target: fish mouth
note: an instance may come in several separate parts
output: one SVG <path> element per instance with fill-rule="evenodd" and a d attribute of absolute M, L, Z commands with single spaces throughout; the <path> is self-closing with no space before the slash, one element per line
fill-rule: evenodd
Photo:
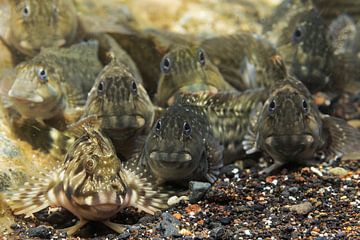
<path fill-rule="evenodd" d="M 188 152 L 173 153 L 156 151 L 152 151 L 149 156 L 152 161 L 159 161 L 165 164 L 171 164 L 179 162 L 190 162 L 192 159 L 192 155 Z"/>
<path fill-rule="evenodd" d="M 310 146 L 314 143 L 314 137 L 310 134 L 295 134 L 293 135 L 274 135 L 270 136 L 265 139 L 265 143 L 268 147 L 272 149 L 276 149 L 276 152 L 278 152 L 284 155 L 289 156 L 293 156 L 298 154 L 304 151 Z"/>
<path fill-rule="evenodd" d="M 12 89 L 10 89 L 8 93 L 8 96 L 12 99 L 16 101 L 17 101 L 25 103 L 42 103 L 44 102 L 44 98 L 37 94 L 33 92 L 29 92 L 24 94 L 20 94 L 16 93 L 17 92 Z"/>
<path fill-rule="evenodd" d="M 89 195 L 85 197 L 73 197 L 74 202 L 75 202 L 79 205 L 93 207 L 99 209 L 105 209 L 103 210 L 119 208 L 121 205 L 123 201 L 123 199 L 120 195 L 115 189 L 114 191 L 104 192 L 97 192 L 93 194 Z"/>
<path fill-rule="evenodd" d="M 100 123 L 104 128 L 109 129 L 115 130 L 124 129 L 136 129 L 144 127 L 144 126 L 146 122 L 145 118 L 141 115 L 104 115 L 91 114 L 78 121 L 77 123 L 73 124 L 73 126 L 81 125 L 85 123 L 95 123 L 95 125 L 97 121 L 100 121 Z"/>
<path fill-rule="evenodd" d="M 97 211 L 106 212 L 116 211 L 116 210 L 120 209 L 121 206 L 117 204 L 100 204 L 98 205 L 94 205 L 91 207 L 97 210 Z"/>

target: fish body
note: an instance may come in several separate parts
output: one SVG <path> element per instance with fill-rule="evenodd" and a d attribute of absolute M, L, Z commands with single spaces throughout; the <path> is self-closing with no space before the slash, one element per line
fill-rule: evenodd
<path fill-rule="evenodd" d="M 49 206 L 60 206 L 65 208 L 74 214 L 80 220 L 77 224 L 69 228 L 65 229 L 70 235 L 74 233 L 89 221 L 100 221 L 117 232 L 121 232 L 125 230 L 124 226 L 110 222 L 109 218 L 114 216 L 122 209 L 129 206 L 132 206 L 151 214 L 160 209 L 167 207 L 166 203 L 168 196 L 165 194 L 157 193 L 155 189 L 147 179 L 143 177 L 144 173 L 137 172 L 124 168 L 117 157 L 111 141 L 100 132 L 92 128 L 88 127 L 85 134 L 76 140 L 66 155 L 63 165 L 54 171 L 44 174 L 44 176 L 27 183 L 23 189 L 12 189 L 6 196 L 7 202 L 15 215 L 23 214 L 29 216 Z"/>
<path fill-rule="evenodd" d="M 160 64 L 161 74 L 155 99 L 155 103 L 161 106 L 171 105 L 175 101 L 176 95 L 182 92 L 186 92 L 209 91 L 216 92 L 219 90 L 234 90 L 223 78 L 217 68 L 208 59 L 205 51 L 202 48 L 182 46 L 172 50 L 163 57 Z"/>
<path fill-rule="evenodd" d="M 153 123 L 155 111 L 152 103 L 140 80 L 133 75 L 127 67 L 115 57 L 114 57 L 108 65 L 101 71 L 94 84 L 88 96 L 83 115 L 77 122 L 69 126 L 70 129 L 82 129 L 81 125 L 85 123 L 90 123 L 96 126 L 104 132 L 107 136 L 111 138 L 116 148 L 118 153 L 127 159 L 131 154 L 131 150 L 134 148 L 136 136 L 148 133 Z"/>
<path fill-rule="evenodd" d="M 271 157 L 274 161 L 273 165 L 262 172 L 269 173 L 287 163 L 310 164 L 320 152 L 324 153 L 327 160 L 341 158 L 358 157 L 359 153 L 358 147 L 360 140 L 360 132 L 350 126 L 343 120 L 325 115 L 322 115 L 315 104 L 309 91 L 300 80 L 289 78 L 278 83 L 273 89 L 271 94 L 262 107 L 257 109 L 253 115 L 256 121 L 243 142 L 244 149 L 249 153 L 260 151 Z"/>
<path fill-rule="evenodd" d="M 278 66 L 281 62 L 281 58 L 272 44 L 260 35 L 248 33 L 238 33 L 231 35 L 216 37 L 204 40 L 200 45 L 206 52 L 210 61 L 216 65 L 226 81 L 230 83 L 234 87 L 239 90 L 245 90 L 251 88 L 272 86 L 277 79 L 281 79 L 285 76 L 282 68 Z"/>
<path fill-rule="evenodd" d="M 167 182 L 183 185 L 193 180 L 214 182 L 217 178 L 219 171 L 223 164 L 222 152 L 223 148 L 211 133 L 211 126 L 204 114 L 199 111 L 199 109 L 174 104 L 167 109 L 157 121 L 154 125 L 151 131 L 147 136 L 141 149 L 139 154 L 136 154 L 134 158 L 129 161 L 129 164 L 137 165 L 140 168 L 146 168 L 157 180 L 159 184 Z"/>
<path fill-rule="evenodd" d="M 90 41 L 73 45 L 69 48 L 51 48 L 43 49 L 39 55 L 32 59 L 22 63 L 16 67 L 16 78 L 8 93 L 11 108 L 15 109 L 25 119 L 36 119 L 40 122 L 58 117 L 70 118 L 86 103 L 87 94 L 90 90 L 95 80 L 97 75 L 101 70 L 102 66 L 98 59 L 98 45 L 96 41 Z"/>
<path fill-rule="evenodd" d="M 209 92 L 193 93 L 188 93 L 182 94 L 178 97 L 177 102 L 184 106 L 196 108 L 205 114 L 211 126 L 211 131 L 215 138 L 219 140 L 224 147 L 224 164 L 228 164 L 245 157 L 245 152 L 243 149 L 242 142 L 249 126 L 251 125 L 251 116 L 253 109 L 264 102 L 268 98 L 269 91 L 264 89 L 252 89 L 242 92 L 225 92 L 213 93 Z"/>
<path fill-rule="evenodd" d="M 18 1 L 14 0 L 8 1 L 10 13 L 8 23 L 8 32 L 5 34 L 4 39 L 8 45 L 14 48 L 21 53 L 27 56 L 34 56 L 39 53 L 42 47 L 58 47 L 72 44 L 75 40 L 79 25 L 76 10 L 72 0 L 51 0 L 47 1 L 37 0 Z"/>

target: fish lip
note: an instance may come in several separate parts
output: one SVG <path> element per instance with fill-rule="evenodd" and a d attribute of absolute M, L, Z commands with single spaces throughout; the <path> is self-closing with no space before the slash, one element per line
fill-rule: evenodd
<path fill-rule="evenodd" d="M 106 212 L 115 211 L 121 208 L 121 205 L 119 204 L 99 204 L 97 205 L 92 205 L 91 207 L 99 211 Z"/>
<path fill-rule="evenodd" d="M 8 95 L 9 97 L 14 99 L 14 100 L 26 102 L 38 103 L 42 103 L 44 102 L 44 98 L 39 95 L 32 93 L 31 92 L 28 96 L 24 95 L 19 95 L 15 93 L 13 89 L 10 89 L 8 93 Z"/>
<path fill-rule="evenodd" d="M 167 163 L 184 162 L 189 162 L 192 160 L 192 156 L 189 151 L 184 151 L 176 153 L 166 152 L 155 150 L 153 151 L 151 151 L 149 155 L 149 158 L 154 161 L 160 161 L 163 163 Z"/>

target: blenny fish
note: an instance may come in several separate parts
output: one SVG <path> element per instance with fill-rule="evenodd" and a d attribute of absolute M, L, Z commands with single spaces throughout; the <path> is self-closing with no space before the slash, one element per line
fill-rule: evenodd
<path fill-rule="evenodd" d="M 250 126 L 252 118 L 251 117 L 253 110 L 257 105 L 265 102 L 269 94 L 269 90 L 260 88 L 258 89 L 252 89 L 241 92 L 225 92 L 213 93 L 209 92 L 191 93 L 183 93 L 177 98 L 176 103 L 180 104 L 185 107 L 190 107 L 195 110 L 198 110 L 200 113 L 205 115 L 211 125 L 210 130 L 215 138 L 219 140 L 224 147 L 224 164 L 228 164 L 246 157 L 243 149 L 242 142 L 249 126 Z"/>
<path fill-rule="evenodd" d="M 71 44 L 75 40 L 78 29 L 78 22 L 76 10 L 72 0 L 50 0 L 46 1 L 40 0 L 28 0 L 24 1 L 14 0 L 8 0 L 10 14 L 8 21 L 8 30 L 3 37 L 4 41 L 10 46 L 27 56 L 34 56 L 39 53 L 42 47 L 58 47 Z"/>
<path fill-rule="evenodd" d="M 113 55 L 111 62 L 101 71 L 94 84 L 90 92 L 84 109 L 84 113 L 79 120 L 79 121 L 69 126 L 69 130 L 74 129 L 82 129 L 82 124 L 87 122 L 95 125 L 103 131 L 107 136 L 111 138 L 118 153 L 126 159 L 131 155 L 131 150 L 134 149 L 135 141 L 135 137 L 141 134 L 147 134 L 151 128 L 154 120 L 155 109 L 141 82 Z"/>
<path fill-rule="evenodd" d="M 172 50 L 163 57 L 160 64 L 161 74 L 155 98 L 155 103 L 160 106 L 164 106 L 171 105 L 174 101 L 178 93 L 184 92 L 209 91 L 216 92 L 219 90 L 233 90 L 233 88 L 225 81 L 216 67 L 208 59 L 206 53 L 203 49 L 196 47 L 181 46 Z"/>
<path fill-rule="evenodd" d="M 236 34 L 223 36 L 206 39 L 201 44 L 201 46 L 206 52 L 210 61 L 216 65 L 226 81 L 230 83 L 234 87 L 239 90 L 245 90 L 251 88 L 272 86 L 276 80 L 285 77 L 283 69 L 278 66 L 282 59 L 272 44 L 260 35 L 248 33 L 238 33 Z"/>
<path fill-rule="evenodd" d="M 175 103 L 167 109 L 154 125 L 151 132 L 147 136 L 139 154 L 135 154 L 128 162 L 128 164 L 137 166 L 141 169 L 147 169 L 157 179 L 158 185 L 167 182 L 183 185 L 192 180 L 215 182 L 219 173 L 219 169 L 223 166 L 223 148 L 218 141 L 212 136 L 211 126 L 205 115 L 198 110 L 191 107 L 184 107 Z"/>
<path fill-rule="evenodd" d="M 302 82 L 294 78 L 289 77 L 275 85 L 271 94 L 263 106 L 256 109 L 254 114 L 255 124 L 251 127 L 243 143 L 244 148 L 248 154 L 259 151 L 264 153 L 275 161 L 275 163 L 261 172 L 270 173 L 287 163 L 312 164 L 317 156 L 324 155 L 326 160 L 333 160 L 338 158 L 347 159 L 356 159 L 360 157 L 359 145 L 360 143 L 360 132 L 356 129 L 347 124 L 344 120 L 321 114 L 315 104 L 309 91 Z"/>
<path fill-rule="evenodd" d="M 145 172 L 138 172 L 125 168 L 117 157 L 111 141 L 100 132 L 90 127 L 86 127 L 86 133 L 75 141 L 66 156 L 63 165 L 57 169 L 48 173 L 44 173 L 42 177 L 36 178 L 26 184 L 23 188 L 17 189 L 12 189 L 5 195 L 5 199 L 15 215 L 25 214 L 27 216 L 32 216 L 32 214 L 50 206 L 60 206 L 67 209 L 80 220 L 73 226 L 65 229 L 69 235 L 72 235 L 89 221 L 99 221 L 115 231 L 121 233 L 126 229 L 125 226 L 110 222 L 109 218 L 113 217 L 124 208 L 131 206 L 135 207 L 150 214 L 153 214 L 160 209 L 167 207 L 168 195 L 159 192 L 154 188 L 152 183 L 145 176 Z"/>
<path fill-rule="evenodd" d="M 93 85 L 98 74 L 101 70 L 102 66 L 98 59 L 98 43 L 94 40 L 73 45 L 69 48 L 46 48 L 41 50 L 41 53 L 32 59 L 22 63 L 16 67 L 16 78 L 8 93 L 9 102 L 12 108 L 19 112 L 23 119 L 35 119 L 39 122 L 54 119 L 61 119 L 55 122 L 53 126 L 60 129 L 64 128 L 64 123 L 70 123 L 80 117 L 81 109 L 84 105 L 86 101 L 88 93 Z"/>

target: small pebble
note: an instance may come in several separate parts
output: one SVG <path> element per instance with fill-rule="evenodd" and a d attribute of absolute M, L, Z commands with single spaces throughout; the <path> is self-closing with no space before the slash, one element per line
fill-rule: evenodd
<path fill-rule="evenodd" d="M 291 211 L 295 212 L 299 214 L 304 215 L 308 214 L 313 208 L 312 204 L 309 202 L 304 202 L 302 203 L 290 206 L 289 209 Z"/>

